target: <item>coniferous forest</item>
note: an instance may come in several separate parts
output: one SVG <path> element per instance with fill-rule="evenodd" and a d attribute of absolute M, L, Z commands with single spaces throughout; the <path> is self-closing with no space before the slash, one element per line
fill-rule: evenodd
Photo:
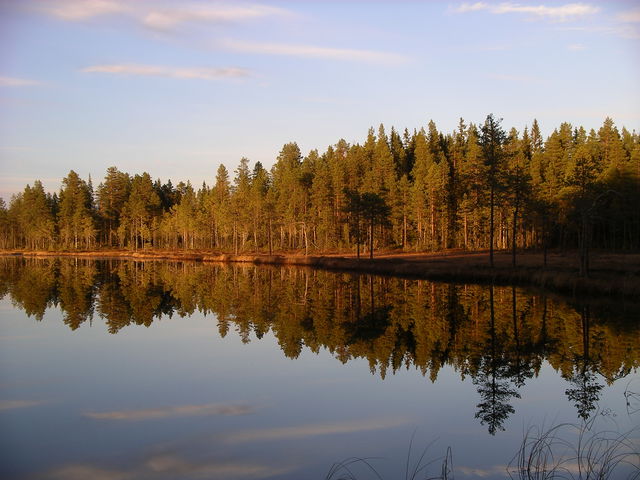
<path fill-rule="evenodd" d="M 116 248 L 210 249 L 234 253 L 286 251 L 322 252 L 382 248 L 422 251 L 532 248 L 632 250 L 640 249 L 640 134 L 617 128 L 609 117 L 597 131 L 562 123 L 544 140 L 536 120 L 521 131 L 506 128 L 492 114 L 481 124 L 466 123 L 463 119 L 452 133 L 441 133 L 433 121 L 420 130 L 370 129 L 364 142 L 351 144 L 342 139 L 322 152 L 313 150 L 304 156 L 296 143 L 285 143 L 270 170 L 243 157 L 233 173 L 221 164 L 212 183 L 195 186 L 188 182 L 154 181 L 150 173 L 130 174 L 112 166 L 97 186 L 72 171 L 63 179 L 60 192 L 48 193 L 37 180 L 11 199 L 8 207 L 0 198 L 0 247 L 6 249 L 60 250 Z"/>

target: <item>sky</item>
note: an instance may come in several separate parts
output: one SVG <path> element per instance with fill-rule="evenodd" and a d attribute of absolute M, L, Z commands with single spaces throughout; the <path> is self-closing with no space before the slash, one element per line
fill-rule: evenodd
<path fill-rule="evenodd" d="M 466 122 L 481 123 L 489 112 L 502 119 L 504 128 L 522 130 L 536 118 L 545 137 L 563 122 L 597 129 L 608 115 L 619 128 L 640 131 L 640 1 L 525 1 L 515 2 L 469 1 L 300 1 L 52 0 L 0 0 L 0 195 L 9 203 L 10 197 L 38 178 L 50 193 L 59 190 L 61 180 L 71 169 L 97 185 L 111 165 L 132 174 L 148 171 L 154 179 L 214 184 L 217 167 L 223 163 L 233 175 L 241 156 L 270 168 L 285 143 L 296 141 L 305 155 L 313 148 L 322 152 L 342 138 L 351 143 L 363 142 L 370 127 L 420 129 L 432 119 L 442 132 L 453 131 L 462 117 Z"/>

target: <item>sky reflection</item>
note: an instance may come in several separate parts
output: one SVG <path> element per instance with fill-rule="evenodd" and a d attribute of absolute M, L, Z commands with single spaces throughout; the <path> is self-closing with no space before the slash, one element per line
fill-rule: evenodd
<path fill-rule="evenodd" d="M 542 298 L 517 290 L 518 342 L 531 351 L 513 351 L 512 290 L 495 288 L 496 314 L 492 325 L 485 302 L 491 298 L 478 287 L 461 287 L 361 279 L 364 292 L 377 291 L 376 307 L 390 305 L 391 318 L 375 316 L 376 323 L 368 327 L 369 297 L 361 296 L 361 322 L 339 320 L 337 308 L 320 307 L 316 280 L 354 316 L 348 298 L 356 299 L 358 282 L 350 277 L 324 273 L 320 279 L 286 271 L 272 276 L 270 304 L 248 302 L 241 286 L 261 279 L 246 277 L 246 272 L 230 270 L 215 285 L 241 288 L 220 297 L 226 304 L 226 313 L 190 311 L 183 317 L 159 312 L 148 325 L 131 322 L 113 332 L 113 322 L 94 313 L 73 330 L 59 304 L 43 309 L 31 302 L 41 321 L 12 306 L 16 297 L 5 296 L 0 302 L 0 447 L 3 456 L 0 477 L 10 479 L 44 478 L 59 479 L 277 478 L 282 479 L 323 478 L 333 463 L 352 457 L 372 457 L 383 479 L 402 475 L 412 434 L 414 454 L 428 446 L 427 459 L 440 458 L 452 446 L 456 479 L 502 479 L 527 426 L 579 422 L 575 402 L 565 393 L 584 366 L 620 371 L 612 356 L 599 356 L 611 340 L 624 349 L 628 375 L 612 380 L 596 372 L 599 400 L 590 418 L 604 429 L 615 430 L 639 425 L 638 405 L 640 379 L 634 354 L 638 332 L 592 317 L 589 359 L 585 364 L 581 336 L 577 345 L 558 345 L 554 339 L 569 337 L 562 332 L 581 332 L 582 318 L 557 299 L 547 301 L 546 344 L 536 347 L 544 305 Z M 476 417 L 482 398 L 478 382 L 490 389 L 493 377 L 519 391 L 507 401 L 513 410 L 492 436 Z M 194 285 L 174 274 L 165 277 L 183 284 L 182 291 L 156 280 L 151 291 L 166 303 L 183 307 L 206 271 L 197 270 Z M 443 321 L 433 309 L 397 318 L 397 313 L 443 297 L 451 304 L 457 294 L 463 307 L 470 304 L 469 315 Z M 495 348 L 495 355 L 467 350 L 480 342 Z M 519 367 L 533 361 L 533 376 L 518 377 Z M 401 365 L 392 368 L 397 352 L 405 352 Z M 278 289 L 288 284 L 290 305 Z M 149 280 L 161 272 L 147 268 L 143 273 Z M 265 325 L 255 312 L 260 312 L 272 322 Z M 342 335 L 346 344 L 330 343 Z M 107 286 L 104 279 L 90 292 Z M 455 333 L 446 333 L 447 324 L 455 326 Z M 386 375 L 381 375 L 381 364 L 387 364 Z M 396 286 L 405 296 L 394 296 Z"/>

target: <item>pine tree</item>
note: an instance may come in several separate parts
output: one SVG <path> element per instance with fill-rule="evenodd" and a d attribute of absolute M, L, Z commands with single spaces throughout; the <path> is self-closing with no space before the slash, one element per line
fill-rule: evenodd
<path fill-rule="evenodd" d="M 10 220 L 9 212 L 6 206 L 4 199 L 0 198 L 0 249 L 8 249 L 12 246 L 11 241 L 11 234 L 12 228 Z"/>
<path fill-rule="evenodd" d="M 128 174 L 121 172 L 115 167 L 109 167 L 103 183 L 98 186 L 97 197 L 97 214 L 100 221 L 100 226 L 104 232 L 103 241 L 108 246 L 112 246 L 117 236 L 117 231 L 119 227 L 123 207 L 129 195 L 131 184 L 131 180 Z"/>
<path fill-rule="evenodd" d="M 220 164 L 217 170 L 216 177 L 216 181 L 210 192 L 209 197 L 206 203 L 213 237 L 213 244 L 216 248 L 220 248 L 225 244 L 227 239 L 231 236 L 231 227 L 232 219 L 230 218 L 231 206 L 231 186 L 228 171 L 224 165 Z"/>
<path fill-rule="evenodd" d="M 481 148 L 485 166 L 486 166 L 485 179 L 489 189 L 489 203 L 490 213 L 489 236 L 489 262 L 492 268 L 494 264 L 494 215 L 496 195 L 502 186 L 501 179 L 501 171 L 503 166 L 505 155 L 503 147 L 507 139 L 506 134 L 500 124 L 502 120 L 497 120 L 489 113 L 481 129 L 481 134 L 479 138 L 479 144 Z"/>
<path fill-rule="evenodd" d="M 67 176 L 63 179 L 59 205 L 58 220 L 58 226 L 62 242 L 65 247 L 77 249 L 82 245 L 86 248 L 90 248 L 96 234 L 96 230 L 93 215 L 93 204 L 91 192 L 89 185 L 80 178 L 77 173 L 71 170 Z"/>
<path fill-rule="evenodd" d="M 251 179 L 248 158 L 242 157 L 239 165 L 235 172 L 231 202 L 231 208 L 233 223 L 233 249 L 236 254 L 245 247 L 245 244 L 249 237 L 252 223 L 250 206 L 251 190 Z"/>
<path fill-rule="evenodd" d="M 412 219 L 416 226 L 416 249 L 424 248 L 426 244 L 426 236 L 428 221 L 428 201 L 429 197 L 428 188 L 428 176 L 430 167 L 433 162 L 433 158 L 428 147 L 426 132 L 422 128 L 414 137 L 415 150 L 414 148 L 415 161 L 411 176 L 413 177 L 412 200 Z"/>
<path fill-rule="evenodd" d="M 15 239 L 13 243 L 21 237 L 25 246 L 32 249 L 49 248 L 53 247 L 55 231 L 55 219 L 51 203 L 48 198 L 40 181 L 35 180 L 33 187 L 27 185 L 22 193 L 13 197 L 7 213 L 9 228 L 13 225 L 16 231 L 12 235 Z"/>
<path fill-rule="evenodd" d="M 592 218 L 599 197 L 596 188 L 595 181 L 597 177 L 597 162 L 590 151 L 587 145 L 583 144 L 577 148 L 572 158 L 572 162 L 567 165 L 564 181 L 565 187 L 562 192 L 564 196 L 568 198 L 573 205 L 579 217 L 579 229 L 578 233 L 580 257 L 580 276 L 588 276 L 589 268 L 589 246 L 591 234 Z"/>
<path fill-rule="evenodd" d="M 301 180 L 301 173 L 302 156 L 297 143 L 289 143 L 284 145 L 279 154 L 272 170 L 272 178 L 275 201 L 275 210 L 279 213 L 280 231 L 280 247 L 299 248 L 299 241 L 298 228 L 302 219 L 305 203 L 305 194 Z"/>
<path fill-rule="evenodd" d="M 180 188 L 180 202 L 172 206 L 169 216 L 173 218 L 174 222 L 174 233 L 180 240 L 183 249 L 192 248 L 194 247 L 195 236 L 197 231 L 198 206 L 196 194 L 189 181 L 184 186 Z"/>
<path fill-rule="evenodd" d="M 144 249 L 148 245 L 153 243 L 153 235 L 158 225 L 159 217 L 162 210 L 162 204 L 149 174 L 145 172 L 141 175 L 135 175 L 132 181 L 130 194 L 122 209 L 121 220 L 120 226 L 117 233 L 121 239 L 128 238 L 129 242 L 129 246 L 136 250 L 141 247 Z"/>
<path fill-rule="evenodd" d="M 508 160 L 509 160 L 505 177 L 505 185 L 508 199 L 513 212 L 511 237 L 512 249 L 512 266 L 516 267 L 517 232 L 519 220 L 522 210 L 530 199 L 531 191 L 531 180 L 526 167 L 527 161 L 527 157 L 530 152 L 527 138 L 518 139 L 518 133 L 515 128 L 511 130 L 506 147 Z"/>
<path fill-rule="evenodd" d="M 267 200 L 267 196 L 270 188 L 270 181 L 268 171 L 264 168 L 260 162 L 256 162 L 251 177 L 251 185 L 250 204 L 252 212 L 253 224 L 253 237 L 254 249 L 257 251 L 264 243 L 268 244 L 271 236 L 269 225 L 271 219 L 269 214 L 270 210 Z"/>
<path fill-rule="evenodd" d="M 484 237 L 485 211 L 485 196 L 484 181 L 486 169 L 482 157 L 482 152 L 478 142 L 478 133 L 475 125 L 471 124 L 467 127 L 465 154 L 459 169 L 460 185 L 460 213 L 462 217 L 463 243 L 465 249 L 479 248 Z"/>

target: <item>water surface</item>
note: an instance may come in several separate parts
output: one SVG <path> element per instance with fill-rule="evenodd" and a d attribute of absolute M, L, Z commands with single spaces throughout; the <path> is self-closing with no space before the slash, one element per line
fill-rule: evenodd
<path fill-rule="evenodd" d="M 414 463 L 427 446 L 427 460 L 441 458 L 451 446 L 456 479 L 502 478 L 527 428 L 586 422 L 595 430 L 627 431 L 640 424 L 640 377 L 638 373 L 640 342 L 637 307 L 621 303 L 568 301 L 548 294 L 507 287 L 445 284 L 362 275 L 340 274 L 297 268 L 186 263 L 2 258 L 0 262 L 0 452 L 0 477 L 69 479 L 324 478 L 333 463 L 352 457 L 368 457 L 383 478 L 403 478 L 411 438 Z M 435 476 L 441 465 L 436 461 L 429 472 Z M 358 478 L 374 478 L 361 468 Z"/>

